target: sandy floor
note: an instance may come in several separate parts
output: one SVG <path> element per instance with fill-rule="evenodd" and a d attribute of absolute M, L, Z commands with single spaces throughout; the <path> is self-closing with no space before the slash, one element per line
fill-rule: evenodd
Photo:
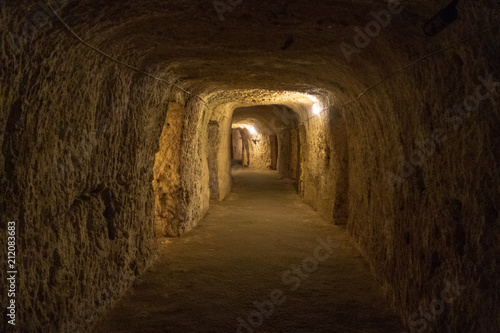
<path fill-rule="evenodd" d="M 383 297 L 380 288 L 359 254 L 347 241 L 344 229 L 325 222 L 296 194 L 289 180 L 280 180 L 276 173 L 252 172 L 241 167 L 233 170 L 235 181 L 233 191 L 224 202 L 213 202 L 207 215 L 192 232 L 181 238 L 161 240 L 160 259 L 136 284 L 97 327 L 96 332 L 303 332 L 370 332 L 399 333 L 403 328 Z"/>

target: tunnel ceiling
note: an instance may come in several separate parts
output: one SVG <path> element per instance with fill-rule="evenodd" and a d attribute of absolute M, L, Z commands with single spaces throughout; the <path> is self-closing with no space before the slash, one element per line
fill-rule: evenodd
<path fill-rule="evenodd" d="M 212 1 L 132 1 L 109 2 L 87 1 L 69 2 L 60 15 L 76 33 L 89 43 L 128 64 L 144 70 L 158 70 L 172 75 L 182 87 L 196 94 L 229 101 L 233 98 L 232 94 L 224 96 L 221 92 L 232 90 L 259 89 L 286 90 L 312 93 L 315 89 L 333 90 L 340 101 L 351 98 L 398 66 L 430 50 L 437 48 L 447 40 L 438 36 L 434 39 L 427 38 L 422 31 L 422 24 L 448 1 L 401 1 L 402 13 L 392 16 L 390 26 L 383 28 L 378 36 L 371 38 L 370 44 L 358 54 L 353 54 L 351 63 L 347 63 L 340 46 L 341 42 L 353 44 L 355 26 L 363 28 L 373 18 L 370 13 L 388 8 L 388 1 L 323 1 L 314 3 L 303 1 L 232 1 L 239 4 L 224 13 L 224 20 L 220 19 Z M 64 32 L 56 22 L 53 28 L 52 39 Z M 94 56 L 102 57 L 94 52 Z"/>
<path fill-rule="evenodd" d="M 233 128 L 237 127 L 254 126 L 257 132 L 269 135 L 280 131 L 286 128 L 293 128 L 297 127 L 298 120 L 299 118 L 297 114 L 288 108 L 282 105 L 266 105 L 262 106 L 256 106 L 239 108 L 234 111 L 232 119 L 233 124 Z"/>

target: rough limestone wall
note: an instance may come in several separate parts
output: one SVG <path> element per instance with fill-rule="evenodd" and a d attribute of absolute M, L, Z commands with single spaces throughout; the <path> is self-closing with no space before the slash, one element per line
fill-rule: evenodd
<path fill-rule="evenodd" d="M 296 180 L 298 190 L 301 176 L 303 177 L 302 187 L 305 200 L 322 215 L 325 220 L 332 221 L 337 224 L 346 224 L 348 214 L 348 200 L 347 196 L 348 184 L 348 169 L 347 136 L 345 124 L 341 111 L 333 107 L 329 112 L 324 113 L 306 123 L 303 129 L 302 148 L 299 130 L 294 128 L 285 129 L 279 133 L 279 171 L 282 176 Z"/>
<path fill-rule="evenodd" d="M 178 237 L 192 229 L 205 214 L 208 209 L 211 192 L 211 182 L 215 182 L 218 186 L 213 187 L 214 196 L 219 196 L 219 191 L 216 173 L 210 174 L 209 167 L 216 172 L 217 168 L 217 162 L 215 156 L 219 142 L 218 124 L 209 124 L 208 116 L 204 105 L 196 98 L 192 100 L 170 103 L 169 109 L 160 141 L 160 149 L 156 155 L 155 176 L 156 216 L 155 224 L 160 236 Z M 224 188 L 222 190 L 226 192 L 229 190 Z"/>
<path fill-rule="evenodd" d="M 303 197 L 304 195 L 305 177 L 306 171 L 308 167 L 308 148 L 307 133 L 304 125 L 299 125 L 299 130 L 298 130 L 300 142 L 299 143 L 300 148 L 299 153 L 299 162 L 298 167 L 299 169 L 297 173 L 298 174 L 297 183 L 298 183 L 297 188 L 298 194 Z"/>
<path fill-rule="evenodd" d="M 219 195 L 218 200 L 222 200 L 230 193 L 232 185 L 231 168 L 231 154 L 230 152 L 232 143 L 231 140 L 231 119 L 227 117 L 220 122 L 219 130 L 220 128 L 220 143 L 219 148 L 217 153 L 218 169 L 218 181 Z"/>
<path fill-rule="evenodd" d="M 249 166 L 250 160 L 250 148 L 249 135 L 247 130 L 243 129 L 239 129 L 240 134 L 242 139 L 242 148 L 243 146 L 242 153 L 243 154 L 242 161 L 242 165 L 245 166 Z"/>
<path fill-rule="evenodd" d="M 222 120 L 211 120 L 208 125 L 208 156 L 210 199 L 218 200 L 222 200 L 229 194 L 232 185 L 231 168 L 231 156 L 234 152 L 232 139 L 232 133 L 239 136 L 239 129 L 231 129 L 232 121 L 231 117 L 222 117 Z M 216 117 L 221 114 L 226 110 L 226 105 L 220 105 L 213 111 L 212 115 Z M 233 140 L 240 142 L 240 159 L 241 157 L 241 139 L 238 141 L 236 136 Z"/>
<path fill-rule="evenodd" d="M 278 138 L 279 146 L 278 151 L 279 155 L 278 160 L 278 172 L 282 177 L 287 178 L 294 180 L 295 187 L 296 189 L 298 185 L 299 173 L 300 165 L 299 167 L 300 149 L 300 139 L 298 135 L 298 130 L 294 128 L 291 128 L 280 131 Z"/>
<path fill-rule="evenodd" d="M 289 128 L 283 130 L 279 132 L 278 139 L 278 145 L 279 143 L 278 152 L 279 155 L 278 160 L 278 171 L 282 177 L 288 178 L 297 181 L 298 177 L 299 159 L 299 151 L 300 139 L 298 135 L 298 130 L 295 128 Z"/>
<path fill-rule="evenodd" d="M 168 236 L 178 236 L 180 223 L 183 219 L 181 210 L 182 192 L 180 176 L 180 150 L 182 143 L 182 134 L 184 127 L 184 108 L 176 102 L 169 103 L 167 115 L 159 142 L 159 150 L 156 154 L 155 158 L 153 187 L 155 195 L 155 232 L 157 237 Z"/>
<path fill-rule="evenodd" d="M 304 167 L 304 200 L 317 210 L 320 215 L 327 221 L 331 221 L 333 216 L 333 212 L 339 169 L 333 143 L 331 129 L 329 125 L 329 118 L 332 117 L 333 112 L 329 112 L 310 120 L 306 128 L 307 134 L 307 163 Z"/>
<path fill-rule="evenodd" d="M 201 101 L 195 98 L 186 102 L 183 137 L 180 152 L 181 155 L 180 162 L 181 197 L 180 208 L 182 215 L 179 222 L 178 235 L 179 236 L 192 229 L 205 214 L 208 210 L 210 197 L 209 176 L 209 170 L 207 157 L 209 153 L 208 140 L 208 129 L 209 117 L 206 111 L 205 106 Z"/>
<path fill-rule="evenodd" d="M 331 167 L 334 168 L 335 176 L 334 183 L 331 184 L 335 187 L 333 207 L 333 223 L 337 225 L 343 225 L 347 224 L 349 212 L 348 189 L 349 191 L 349 161 L 347 127 L 344 114 L 341 110 L 335 110 L 329 118 L 329 131 L 332 137 L 332 146 L 334 154 L 334 162 Z"/>
<path fill-rule="evenodd" d="M 6 249 L 6 221 L 17 221 L 17 255 L 16 266 L 18 273 L 16 301 L 17 312 L 15 332 L 71 332 L 86 331 L 95 321 L 149 264 L 155 253 L 153 221 L 154 196 L 152 187 L 154 155 L 158 149 L 158 140 L 166 111 L 167 86 L 141 77 L 104 59 L 77 42 L 60 29 L 41 30 L 29 43 L 23 44 L 19 54 L 13 54 L 8 44 L 1 43 L 0 130 L 0 248 Z M 5 34 L 18 27 L 21 18 L 13 12 L 1 12 L 9 29 L 0 31 L 0 40 L 5 41 Z M 0 298 L 3 319 L 8 295 L 2 292 Z M 1 269 L 0 280 L 6 281 L 5 269 Z M 4 332 L 6 321 L 0 320 L 0 331 Z M 0 267 L 7 267 L 2 254 Z"/>
<path fill-rule="evenodd" d="M 300 175 L 300 139 L 298 129 L 293 128 L 290 133 L 291 148 L 290 163 L 290 171 L 289 178 L 295 180 L 295 186 L 297 189 Z"/>
<path fill-rule="evenodd" d="M 244 140 L 246 139 L 248 143 L 249 151 L 249 167 L 253 169 L 266 170 L 270 170 L 271 162 L 271 149 L 269 136 L 265 134 L 257 134 L 250 137 L 247 132 Z"/>
<path fill-rule="evenodd" d="M 242 152 L 243 148 L 240 132 L 238 129 L 233 129 L 232 132 L 232 142 L 233 156 L 232 154 L 233 159 L 238 160 L 242 160 L 243 158 Z"/>
<path fill-rule="evenodd" d="M 408 69 L 371 91 L 363 98 L 349 106 L 346 112 L 349 141 L 349 232 L 387 289 L 396 309 L 413 332 L 497 332 L 500 325 L 499 301 L 498 297 L 500 274 L 498 267 L 500 248 L 500 154 L 499 138 L 500 118 L 500 87 L 498 83 L 484 87 L 479 78 L 491 76 L 493 81 L 500 82 L 500 68 L 497 60 L 500 43 L 496 29 L 467 44 L 444 52 Z M 488 18 L 498 17 L 498 4 L 494 7 L 463 12 L 463 22 L 479 22 L 487 26 Z M 471 27 L 463 23 L 455 28 L 459 33 L 447 32 L 444 44 L 470 34 Z"/>
<path fill-rule="evenodd" d="M 294 170 L 294 166 L 292 159 L 293 154 L 292 145 L 292 140 L 291 129 L 284 129 L 278 133 L 278 165 L 277 170 L 281 176 L 287 178 L 294 179 L 295 175 Z"/>
<path fill-rule="evenodd" d="M 220 195 L 219 184 L 219 168 L 218 153 L 220 149 L 221 142 L 219 122 L 215 121 L 211 121 L 208 125 L 208 151 L 207 153 L 209 173 L 209 177 L 210 199 L 218 200 Z"/>

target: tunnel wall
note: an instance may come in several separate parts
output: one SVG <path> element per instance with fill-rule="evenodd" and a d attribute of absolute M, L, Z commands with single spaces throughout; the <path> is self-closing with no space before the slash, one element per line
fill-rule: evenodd
<path fill-rule="evenodd" d="M 498 307 L 499 274 L 498 263 L 500 226 L 499 213 L 500 207 L 499 102 L 500 84 L 495 83 L 484 86 L 480 77 L 491 77 L 494 82 L 500 81 L 500 68 L 496 60 L 500 42 L 494 31 L 481 38 L 427 60 L 419 66 L 415 66 L 369 92 L 365 97 L 347 107 L 346 112 L 349 153 L 349 211 L 348 230 L 361 251 L 376 273 L 406 325 L 414 332 L 495 332 L 500 326 Z M 478 23 L 488 15 L 483 14 L 473 20 Z"/>
<path fill-rule="evenodd" d="M 28 43 L 22 44 L 18 54 L 14 54 L 8 44 L 1 43 L 0 129 L 0 192 L 0 247 L 6 248 L 7 221 L 17 221 L 17 251 L 16 266 L 18 273 L 16 301 L 18 332 L 69 332 L 84 331 L 94 324 L 96 320 L 150 263 L 156 251 L 153 222 L 154 198 L 152 183 L 154 156 L 158 149 L 158 143 L 167 108 L 168 85 L 136 74 L 103 58 L 71 38 L 62 30 L 43 29 Z M 5 332 L 7 294 L 2 292 L 0 297 L 2 308 L 0 331 Z M 9 27 L 17 27 L 21 19 L 10 13 Z M 6 256 L 1 255 L 0 266 L 6 267 Z M 0 280 L 6 281 L 6 270 L 1 269 Z M 1 30 L 0 35 L 3 42 L 9 30 Z"/>
<path fill-rule="evenodd" d="M 167 114 L 159 142 L 159 149 L 155 156 L 153 188 L 155 195 L 155 232 L 157 237 L 168 236 L 178 236 L 181 225 L 184 220 L 183 190 L 181 184 L 181 150 L 185 118 L 184 120 L 185 109 L 177 103 L 171 102 L 168 106 Z"/>
<path fill-rule="evenodd" d="M 232 140 L 231 145 L 232 143 L 232 157 L 233 159 L 241 161 L 243 158 L 242 150 L 243 150 L 242 140 L 241 135 L 238 129 L 232 129 L 232 137 L 231 135 Z"/>
<path fill-rule="evenodd" d="M 230 192 L 232 183 L 231 170 L 231 149 L 233 149 L 233 145 L 231 133 L 240 132 L 237 130 L 231 130 L 231 118 L 225 117 L 220 121 L 211 121 L 208 126 L 208 165 L 210 177 L 209 183 L 210 191 L 210 199 L 223 200 Z"/>
<path fill-rule="evenodd" d="M 278 162 L 277 169 L 280 175 L 287 178 L 294 179 L 294 174 L 293 169 L 297 166 L 292 163 L 293 157 L 292 140 L 291 133 L 292 129 L 287 129 L 279 132 L 278 137 Z"/>
<path fill-rule="evenodd" d="M 208 159 L 210 147 L 208 138 L 209 132 L 209 117 L 206 111 L 206 106 L 199 99 L 191 98 L 185 111 L 185 128 L 183 132 L 183 136 L 180 155 L 181 174 L 180 175 L 182 192 L 182 199 L 180 203 L 183 214 L 178 231 L 179 236 L 193 228 L 206 213 L 209 207 L 210 195 L 210 188 L 209 184 L 210 180 Z"/>
<path fill-rule="evenodd" d="M 218 175 L 225 164 L 218 158 L 219 148 L 224 143 L 227 147 L 227 139 L 220 132 L 219 123 L 210 123 L 205 115 L 205 105 L 201 104 L 200 99 L 191 99 L 184 102 L 185 106 L 173 101 L 169 102 L 167 115 L 159 141 L 160 145 L 155 157 L 153 186 L 155 194 L 155 229 L 157 237 L 177 237 L 192 229 L 205 214 L 208 209 L 210 196 L 217 199 L 229 191 L 226 178 L 219 179 Z M 225 156 L 226 162 L 229 157 Z"/>
<path fill-rule="evenodd" d="M 298 130 L 294 128 L 290 128 L 279 132 L 278 137 L 278 151 L 279 155 L 278 160 L 278 165 L 277 169 L 281 176 L 287 178 L 294 180 L 296 185 L 298 182 L 298 173 L 300 168 L 299 164 L 300 144 L 300 140 L 298 134 Z"/>
<path fill-rule="evenodd" d="M 262 133 L 258 133 L 252 136 L 247 129 L 242 129 L 240 131 L 243 142 L 243 165 L 245 165 L 252 169 L 259 170 L 270 170 L 271 162 L 271 151 L 270 140 L 268 135 Z"/>
<path fill-rule="evenodd" d="M 231 118 L 226 117 L 221 121 L 220 128 L 220 147 L 217 153 L 218 161 L 219 161 L 218 166 L 219 192 L 218 200 L 222 200 L 230 193 L 232 184 L 231 167 L 231 154 L 230 152 L 232 148 L 231 131 Z"/>
<path fill-rule="evenodd" d="M 305 138 L 302 149 L 306 155 L 303 159 L 303 192 L 304 200 L 314 207 L 325 220 L 344 225 L 347 221 L 348 211 L 347 199 L 343 201 L 339 197 L 347 198 L 347 176 L 346 162 L 348 158 L 347 151 L 347 132 L 341 128 L 345 122 L 341 110 L 332 107 L 327 111 L 308 121 L 304 127 Z M 339 203 L 335 209 L 335 202 Z M 337 218 L 333 217 L 335 213 Z"/>
<path fill-rule="evenodd" d="M 209 177 L 210 199 L 219 199 L 220 194 L 219 183 L 219 161 L 218 154 L 221 147 L 221 138 L 220 131 L 221 131 L 219 122 L 211 121 L 208 126 L 208 149 L 207 156 L 209 172 Z"/>
<path fill-rule="evenodd" d="M 269 136 L 264 134 L 261 134 L 254 137 L 249 137 L 248 139 L 250 155 L 250 160 L 249 167 L 255 169 L 270 170 L 271 162 L 271 144 Z"/>

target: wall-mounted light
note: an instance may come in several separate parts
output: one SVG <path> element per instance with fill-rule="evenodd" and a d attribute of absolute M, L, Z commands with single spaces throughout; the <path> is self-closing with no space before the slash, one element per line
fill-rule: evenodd
<path fill-rule="evenodd" d="M 424 31 L 426 35 L 431 37 L 436 35 L 446 28 L 458 18 L 458 14 L 456 6 L 457 6 L 459 0 L 453 0 L 450 4 L 439 12 L 428 21 L 424 26 Z"/>
<path fill-rule="evenodd" d="M 257 133 L 256 129 L 252 126 L 249 126 L 248 129 L 251 135 L 256 135 Z"/>
<path fill-rule="evenodd" d="M 321 111 L 321 109 L 318 103 L 314 103 L 312 107 L 312 113 L 315 115 L 319 114 Z"/>

